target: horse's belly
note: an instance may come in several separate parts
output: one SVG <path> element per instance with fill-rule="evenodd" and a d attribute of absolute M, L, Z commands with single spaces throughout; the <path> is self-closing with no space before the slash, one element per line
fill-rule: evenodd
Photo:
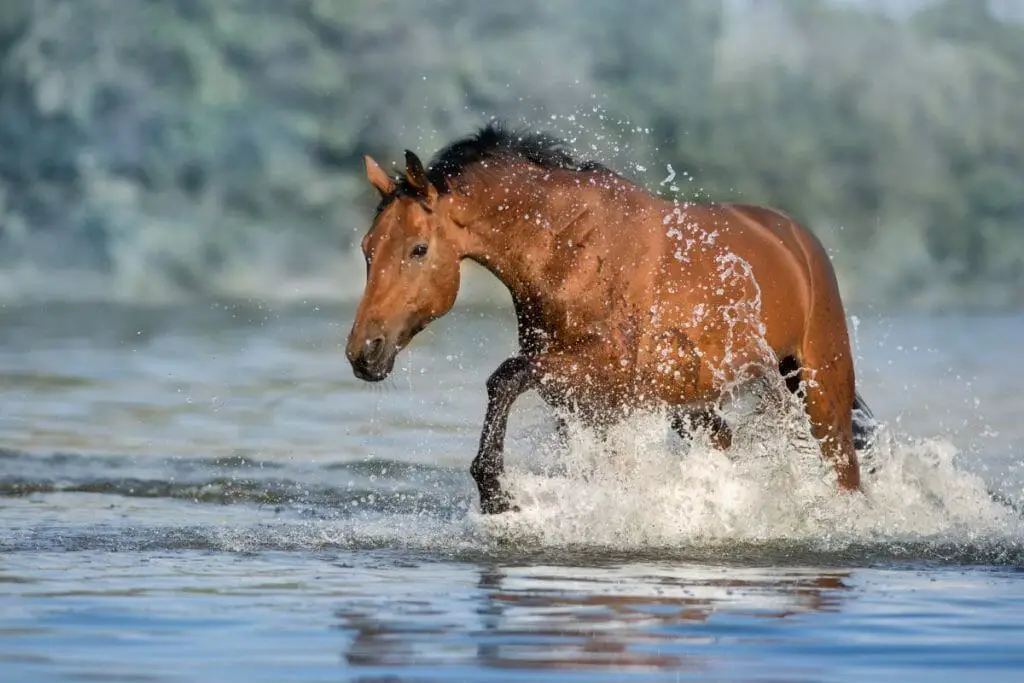
<path fill-rule="evenodd" d="M 608 339 L 575 348 L 572 352 L 547 354 L 541 358 L 541 375 L 538 391 L 544 401 L 550 405 L 600 421 L 613 419 L 630 410 L 656 407 L 665 404 L 679 405 L 684 403 L 705 402 L 713 397 L 712 374 L 702 367 L 699 353 L 685 335 L 678 335 L 671 345 L 663 345 L 660 358 L 653 364 L 643 351 L 645 344 L 637 343 L 627 346 Z"/>
<path fill-rule="evenodd" d="M 594 344 L 584 352 L 564 353 L 551 353 L 540 358 L 540 379 L 537 390 L 543 400 L 551 406 L 587 416 L 598 417 L 618 412 L 635 402 L 631 391 L 632 375 L 629 361 L 617 356 L 612 348 Z"/>

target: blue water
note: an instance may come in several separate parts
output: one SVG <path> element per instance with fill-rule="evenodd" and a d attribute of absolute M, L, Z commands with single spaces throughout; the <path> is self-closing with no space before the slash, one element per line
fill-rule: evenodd
<path fill-rule="evenodd" d="M 327 681 L 388 679 L 389 675 L 415 680 L 620 680 L 630 675 L 648 679 L 803 681 L 926 678 L 930 680 L 1019 680 L 1024 662 L 1020 627 L 1024 598 L 1019 571 L 992 568 L 860 569 L 789 567 L 758 568 L 708 563 L 622 562 L 586 566 L 448 561 L 390 551 L 270 551 L 236 554 L 208 551 L 84 552 L 17 556 L 6 576 L 34 577 L 6 587 L 15 598 L 4 617 L 3 660 L 5 680 Z"/>
<path fill-rule="evenodd" d="M 650 418 L 625 425 L 605 443 L 577 433 L 566 446 L 554 443 L 547 410 L 528 396 L 513 414 L 509 445 L 510 484 L 524 510 L 506 519 L 480 519 L 468 470 L 483 411 L 483 379 L 514 348 L 507 310 L 464 307 L 417 340 L 385 387 L 368 387 L 352 379 L 340 348 L 352 312 L 348 307 L 308 305 L 282 307 L 219 305 L 153 309 L 85 305 L 4 309 L 0 319 L 0 681 L 390 681 L 395 680 L 1024 681 L 1024 422 L 1024 370 L 1016 358 L 1024 317 L 891 318 L 863 314 L 855 336 L 862 391 L 887 426 L 860 499 L 836 496 L 819 461 L 794 430 L 738 429 L 735 461 L 698 444 L 688 451 Z"/>

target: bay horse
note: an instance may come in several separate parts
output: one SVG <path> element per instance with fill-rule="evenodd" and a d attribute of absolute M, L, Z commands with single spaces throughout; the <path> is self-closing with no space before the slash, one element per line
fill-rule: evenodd
<path fill-rule="evenodd" d="M 519 353 L 503 362 L 486 382 L 488 401 L 477 455 L 471 467 L 485 515 L 515 509 L 501 483 L 505 434 L 512 405 L 522 393 L 535 389 L 546 403 L 598 425 L 639 407 L 668 407 L 680 436 L 697 425 L 708 430 L 716 447 L 726 449 L 732 443 L 729 427 L 716 410 L 726 388 L 745 377 L 764 377 L 767 371 L 783 373 L 790 391 L 800 392 L 813 435 L 835 473 L 840 491 L 860 489 L 857 448 L 867 444 L 873 428 L 854 421 L 854 408 L 871 415 L 855 389 L 851 347 L 837 280 L 825 249 L 812 234 L 784 213 L 767 207 L 725 203 L 687 204 L 662 199 L 599 163 L 577 161 L 560 140 L 547 134 L 517 132 L 494 122 L 440 150 L 426 169 L 416 153 L 405 151 L 405 172 L 392 177 L 368 154 L 364 159 L 367 179 L 380 195 L 376 216 L 361 245 L 366 262 L 366 283 L 345 348 L 355 376 L 371 383 L 389 376 L 397 354 L 426 326 L 452 309 L 460 286 L 460 261 L 469 258 L 490 271 L 509 289 L 517 320 Z"/>

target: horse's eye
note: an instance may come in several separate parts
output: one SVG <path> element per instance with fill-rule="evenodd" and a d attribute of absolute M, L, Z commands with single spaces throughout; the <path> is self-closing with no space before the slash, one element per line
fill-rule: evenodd
<path fill-rule="evenodd" d="M 416 245 L 412 248 L 411 257 L 415 259 L 420 259 L 426 256 L 428 249 L 428 245 L 425 243 L 421 243 Z"/>

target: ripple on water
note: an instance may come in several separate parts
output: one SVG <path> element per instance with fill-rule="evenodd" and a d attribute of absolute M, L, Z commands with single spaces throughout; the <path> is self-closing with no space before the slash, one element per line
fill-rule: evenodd
<path fill-rule="evenodd" d="M 639 415 L 598 437 L 585 430 L 571 430 L 567 443 L 554 443 L 546 432 L 527 445 L 530 452 L 513 460 L 505 479 L 522 510 L 490 518 L 477 514 L 475 491 L 466 471 L 377 458 L 315 462 L 262 461 L 256 457 L 142 459 L 65 454 L 43 456 L 11 451 L 0 452 L 10 474 L 0 477 L 0 495 L 15 514 L 14 501 L 24 501 L 0 541 L 7 550 L 38 548 L 215 549 L 238 551 L 335 548 L 370 549 L 390 547 L 448 557 L 635 557 L 703 561 L 725 558 L 737 563 L 822 564 L 931 563 L 1017 565 L 1024 563 L 1024 521 L 1015 501 L 990 494 L 983 479 L 956 466 L 956 449 L 944 439 L 900 441 L 885 432 L 866 460 L 863 494 L 837 493 L 832 475 L 796 418 L 766 421 L 757 415 L 737 425 L 731 454 L 713 450 L 700 433 L 690 447 L 681 447 L 659 415 Z M 114 512 L 95 512 L 88 527 L 76 512 L 87 501 L 104 501 Z M 30 508 L 49 502 L 53 515 L 46 529 L 33 524 Z M 116 512 L 125 501 L 134 501 L 131 515 Z"/>

